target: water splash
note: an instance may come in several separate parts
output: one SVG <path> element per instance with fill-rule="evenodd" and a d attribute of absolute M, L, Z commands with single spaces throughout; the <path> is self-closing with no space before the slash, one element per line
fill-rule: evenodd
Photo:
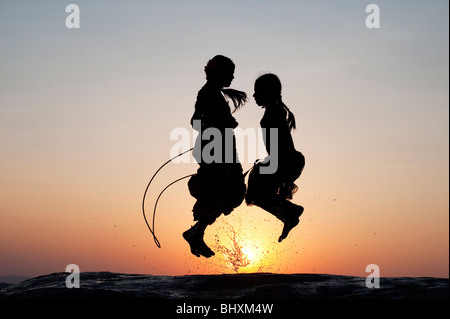
<path fill-rule="evenodd" d="M 192 254 L 186 252 L 186 263 L 189 269 L 189 274 L 233 273 L 238 274 L 244 273 L 281 272 L 286 272 L 293 263 L 294 256 L 298 257 L 299 245 L 301 245 L 301 241 L 293 239 L 295 233 L 290 234 L 289 240 L 285 241 L 281 244 L 277 240 L 281 231 L 282 225 L 274 218 L 270 216 L 256 215 L 256 213 L 261 213 L 258 209 L 247 208 L 239 210 L 239 214 L 232 214 L 223 218 L 218 219 L 212 226 L 208 228 L 205 234 L 205 241 L 217 255 L 211 258 L 193 258 Z"/>
<path fill-rule="evenodd" d="M 246 266 L 250 265 L 251 261 L 247 255 L 243 251 L 244 245 L 243 247 L 242 241 L 237 233 L 232 226 L 228 225 L 229 230 L 228 237 L 230 241 L 230 248 L 220 244 L 217 241 L 217 248 L 216 248 L 218 252 L 222 253 L 224 259 L 228 268 L 232 269 L 236 273 L 238 273 L 240 268 L 246 267 Z"/>

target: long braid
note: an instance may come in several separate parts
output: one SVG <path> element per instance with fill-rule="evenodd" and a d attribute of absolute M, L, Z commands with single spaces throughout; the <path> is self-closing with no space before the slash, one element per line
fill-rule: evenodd
<path fill-rule="evenodd" d="M 285 109 L 288 113 L 287 118 L 288 127 L 291 132 L 292 128 L 294 131 L 296 128 L 296 124 L 295 117 L 294 115 L 286 105 L 280 100 L 281 104 Z"/>

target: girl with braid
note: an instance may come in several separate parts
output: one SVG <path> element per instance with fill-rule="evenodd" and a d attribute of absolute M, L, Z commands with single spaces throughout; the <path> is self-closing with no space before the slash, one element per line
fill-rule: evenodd
<path fill-rule="evenodd" d="M 247 205 L 256 205 L 272 214 L 284 223 L 283 231 L 278 240 L 280 242 L 287 237 L 288 233 L 299 223 L 299 218 L 303 211 L 303 207 L 290 202 L 294 193 L 298 190 L 294 182 L 301 174 L 305 165 L 305 157 L 295 149 L 291 133 L 296 127 L 294 115 L 283 102 L 281 95 L 282 87 L 279 78 L 273 74 L 266 74 L 259 77 L 255 82 L 254 91 L 254 97 L 257 104 L 266 110 L 260 124 L 264 133 L 264 139 L 269 161 L 258 163 L 250 173 L 246 198 Z M 272 160 L 277 161 L 277 170 L 272 174 L 264 173 L 264 166 L 269 166 Z M 271 143 L 276 142 L 277 154 L 269 154 L 274 147 Z M 278 136 L 277 140 L 269 135 L 275 132 Z M 270 156 L 277 156 L 275 160 Z"/>

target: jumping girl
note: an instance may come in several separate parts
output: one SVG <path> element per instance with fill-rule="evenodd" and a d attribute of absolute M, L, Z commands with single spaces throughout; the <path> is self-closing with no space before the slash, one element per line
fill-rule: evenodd
<path fill-rule="evenodd" d="M 286 105 L 282 102 L 281 92 L 282 88 L 281 83 L 277 76 L 273 74 L 264 74 L 255 81 L 254 91 L 255 89 L 254 97 L 257 104 L 266 110 L 260 122 L 261 126 L 265 132 L 264 141 L 270 159 L 270 151 L 274 146 L 268 144 L 273 140 L 270 136 L 274 130 L 278 134 L 277 145 L 278 156 L 277 160 L 278 168 L 276 172 L 272 174 L 265 174 L 261 168 L 265 166 L 269 166 L 270 162 L 259 163 L 254 167 L 249 176 L 248 187 L 246 197 L 246 203 L 249 205 L 257 205 L 272 214 L 284 223 L 283 231 L 278 240 L 280 242 L 286 238 L 291 229 L 295 227 L 299 222 L 299 218 L 303 211 L 303 207 L 290 202 L 294 193 L 298 190 L 294 182 L 301 174 L 305 164 L 305 159 L 303 155 L 295 149 L 293 140 L 291 135 L 291 131 L 296 128 L 295 118 L 293 114 Z"/>
<path fill-rule="evenodd" d="M 204 243 L 204 233 L 208 225 L 212 224 L 221 214 L 228 215 L 241 204 L 245 196 L 246 187 L 241 165 L 238 159 L 233 129 L 237 127 L 238 123 L 232 115 L 227 99 L 231 100 L 234 106 L 233 113 L 247 101 L 246 93 L 228 88 L 234 78 L 235 65 L 229 58 L 219 55 L 209 61 L 205 68 L 207 82 L 198 93 L 195 110 L 191 120 L 191 125 L 200 133 L 196 141 L 194 149 L 194 157 L 199 164 L 197 174 L 191 177 L 188 183 L 189 191 L 197 200 L 193 208 L 194 220 L 198 222 L 183 234 L 183 238 L 189 243 L 191 253 L 198 257 L 203 256 L 207 258 L 216 254 Z"/>

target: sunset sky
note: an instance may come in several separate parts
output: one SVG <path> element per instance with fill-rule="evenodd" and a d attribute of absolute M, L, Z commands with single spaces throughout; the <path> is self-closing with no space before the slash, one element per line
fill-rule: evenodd
<path fill-rule="evenodd" d="M 67 264 L 77 264 L 81 270 L 167 275 L 234 273 L 224 252 L 231 247 L 233 235 L 251 262 L 238 272 L 317 273 L 364 276 L 367 264 L 378 264 L 382 276 L 449 276 L 449 4 L 447 0 L 302 1 L 298 0 L 174 1 L 25 1 L 1 0 L 0 5 L 0 274 L 33 276 L 65 271 Z M 186 179 L 169 188 L 159 200 L 155 230 L 163 248 L 157 248 L 145 224 L 141 210 L 142 195 L 151 176 L 168 158 L 175 142 L 169 138 L 173 129 L 191 130 L 189 123 L 198 91 L 205 82 L 203 67 L 216 53 L 230 57 L 237 65 L 232 87 L 246 92 L 251 98 L 255 78 L 266 72 L 277 73 L 283 84 L 283 100 L 295 114 L 298 129 L 292 133 L 297 148 L 306 156 L 306 168 L 296 183 L 300 188 L 292 201 L 306 208 L 299 225 L 282 244 L 277 242 L 283 225 L 270 214 L 245 204 L 207 229 L 205 240 L 217 254 L 209 260 L 194 257 L 180 234 L 194 224 L 191 212 L 195 199 L 189 195 Z M 172 180 L 196 172 L 197 163 L 167 164 L 150 187 L 146 207 L 150 220 L 157 194 Z M 234 115 L 242 129 L 257 129 L 263 112 L 252 99 Z M 72 2 L 80 7 L 80 29 L 67 29 L 65 7 Z M 380 7 L 380 29 L 366 28 L 366 6 L 372 2 Z M 245 154 L 240 154 L 244 171 L 253 165 Z"/>

